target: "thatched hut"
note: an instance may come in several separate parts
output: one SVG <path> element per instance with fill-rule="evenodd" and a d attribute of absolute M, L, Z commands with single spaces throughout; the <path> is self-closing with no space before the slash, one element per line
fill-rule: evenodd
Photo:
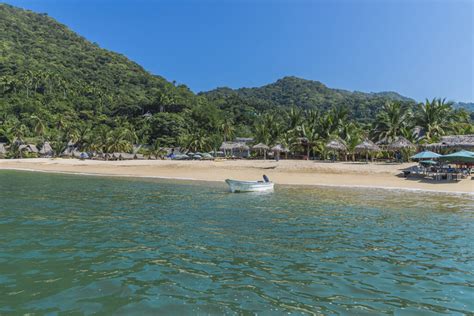
<path fill-rule="evenodd" d="M 277 144 L 271 148 L 271 151 L 273 151 L 275 159 L 278 161 L 280 157 L 280 153 L 284 152 L 286 155 L 289 151 L 290 150 L 284 147 L 280 144 Z"/>
<path fill-rule="evenodd" d="M 257 144 L 252 147 L 253 150 L 257 150 L 261 152 L 263 151 L 264 159 L 266 159 L 266 155 L 267 151 L 271 148 L 270 147 L 262 143 Z"/>
<path fill-rule="evenodd" d="M 274 152 L 288 152 L 289 150 L 281 145 L 282 144 L 278 144 L 273 147 L 270 149 Z"/>
<path fill-rule="evenodd" d="M 460 135 L 442 136 L 440 141 L 437 143 L 427 144 L 423 145 L 424 148 L 432 150 L 444 149 L 448 149 L 463 150 L 461 149 L 470 150 L 474 150 L 474 134 L 470 134 L 466 135 Z"/>
<path fill-rule="evenodd" d="M 368 159 L 369 153 L 376 152 L 380 151 L 381 150 L 378 146 L 368 139 L 366 139 L 355 147 L 355 151 L 359 153 L 365 153 L 366 157 L 366 161 L 368 161 Z"/>
<path fill-rule="evenodd" d="M 337 139 L 333 140 L 332 140 L 326 144 L 326 149 L 336 151 L 345 152 L 347 151 L 347 147 L 341 140 Z"/>
<path fill-rule="evenodd" d="M 39 153 L 39 151 L 35 144 L 23 144 L 18 147 L 19 148 L 20 156 L 22 152 L 37 154 Z"/>
<path fill-rule="evenodd" d="M 230 150 L 233 157 L 234 153 L 234 150 L 238 150 L 240 154 L 240 156 L 243 156 L 243 152 L 246 151 L 248 157 L 249 153 L 250 147 L 244 143 L 240 142 L 223 142 L 221 146 L 220 145 L 220 150 L 224 151 L 225 155 L 227 155 L 227 151 Z"/>
<path fill-rule="evenodd" d="M 416 146 L 408 140 L 405 138 L 400 136 L 394 141 L 390 143 L 387 147 L 388 150 L 393 151 L 398 151 L 406 149 L 416 150 Z"/>
<path fill-rule="evenodd" d="M 4 158 L 6 156 L 7 152 L 6 148 L 4 143 L 0 143 L 0 158 Z"/>
<path fill-rule="evenodd" d="M 254 138 L 244 137 L 236 137 L 235 140 L 236 143 L 246 143 L 244 144 L 252 143 L 254 140 Z"/>
<path fill-rule="evenodd" d="M 49 142 L 44 142 L 44 143 L 39 151 L 39 154 L 44 157 L 52 157 L 54 153 L 54 152 Z"/>
<path fill-rule="evenodd" d="M 326 149 L 332 152 L 336 152 L 336 154 L 343 153 L 344 153 L 344 158 L 346 160 L 347 160 L 347 156 L 345 153 L 347 153 L 348 150 L 347 147 L 344 142 L 340 139 L 333 139 L 325 145 Z M 334 155 L 334 159 L 336 158 Z"/>

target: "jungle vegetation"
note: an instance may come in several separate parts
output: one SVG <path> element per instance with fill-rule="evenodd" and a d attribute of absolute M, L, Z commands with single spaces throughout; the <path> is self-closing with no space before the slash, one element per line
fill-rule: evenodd
<path fill-rule="evenodd" d="M 232 140 L 235 136 L 252 137 L 257 141 L 270 145 L 278 143 L 297 151 L 306 151 L 316 154 L 324 152 L 324 143 L 333 138 L 341 138 L 352 148 L 364 138 L 392 140 L 401 135 L 414 142 L 435 142 L 441 135 L 474 133 L 472 118 L 466 110 L 454 108 L 452 102 L 437 98 L 418 103 L 394 92 L 366 93 L 332 89 L 319 82 L 286 76 L 274 83 L 262 87 L 237 89 L 221 88 L 212 91 L 195 94 L 186 86 L 149 73 L 140 66 L 122 55 L 103 49 L 80 36 L 50 17 L 4 4 L 0 5 L 0 119 L 0 142 L 11 146 L 26 143 L 43 144 L 46 140 L 51 143 L 55 152 L 59 153 L 72 141 L 80 150 L 102 152 L 130 152 L 134 144 L 146 144 L 149 151 L 157 153 L 164 147 L 180 146 L 195 151 L 208 151 L 219 148 L 223 140 Z M 301 148 L 300 138 L 306 139 L 305 148 Z"/>

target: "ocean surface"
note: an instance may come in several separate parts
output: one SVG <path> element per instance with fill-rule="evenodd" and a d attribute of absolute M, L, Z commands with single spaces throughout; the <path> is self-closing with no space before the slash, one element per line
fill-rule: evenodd
<path fill-rule="evenodd" d="M 46 313 L 115 314 L 135 315 L 160 314 L 184 315 L 191 314 L 345 314 L 368 315 L 393 314 L 400 315 L 465 314 L 474 312 L 474 201 L 472 196 L 365 189 L 278 186 L 273 194 L 230 194 L 225 184 L 146 179 L 96 177 L 10 171 L 0 171 L 0 314 Z"/>

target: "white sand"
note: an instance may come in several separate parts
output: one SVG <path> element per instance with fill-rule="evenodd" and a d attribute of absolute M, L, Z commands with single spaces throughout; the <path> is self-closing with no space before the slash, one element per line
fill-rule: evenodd
<path fill-rule="evenodd" d="M 324 162 L 293 160 L 282 160 L 278 162 L 270 160 L 239 160 L 189 161 L 151 160 L 119 161 L 103 161 L 67 159 L 56 159 L 39 158 L 33 159 L 0 160 L 0 169 L 9 169 L 84 174 L 168 178 L 213 181 L 222 181 L 228 178 L 247 180 L 260 179 L 264 173 L 277 184 L 300 185 L 319 185 L 361 187 L 401 189 L 446 192 L 469 193 L 474 194 L 474 181 L 469 178 L 458 182 L 437 181 L 415 178 L 406 179 L 400 176 L 401 170 L 415 164 L 413 163 L 396 164 L 378 163 Z"/>

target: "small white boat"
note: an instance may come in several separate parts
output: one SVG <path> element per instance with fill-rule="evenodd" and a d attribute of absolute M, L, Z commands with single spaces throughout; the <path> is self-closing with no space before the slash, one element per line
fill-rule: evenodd
<path fill-rule="evenodd" d="M 264 176 L 265 181 L 242 181 L 238 180 L 226 179 L 225 181 L 229 186 L 230 190 L 232 193 L 239 192 L 258 192 L 273 191 L 274 189 L 274 183 L 267 180 L 269 179 Z"/>

